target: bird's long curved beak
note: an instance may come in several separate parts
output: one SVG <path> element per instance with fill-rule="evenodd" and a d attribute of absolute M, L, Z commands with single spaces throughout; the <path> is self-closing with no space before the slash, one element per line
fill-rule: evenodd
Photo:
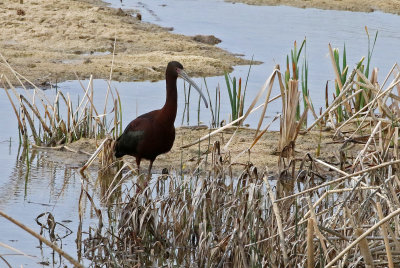
<path fill-rule="evenodd" d="M 183 79 L 193 86 L 199 93 L 203 100 L 205 104 L 206 108 L 208 108 L 208 104 L 206 98 L 197 84 L 188 76 L 184 70 L 180 69 L 179 70 L 178 75 Z"/>

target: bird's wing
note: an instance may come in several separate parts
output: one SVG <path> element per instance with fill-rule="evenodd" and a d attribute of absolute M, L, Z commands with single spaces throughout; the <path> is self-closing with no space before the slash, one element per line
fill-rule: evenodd
<path fill-rule="evenodd" d="M 140 128 L 140 122 L 136 122 L 132 121 L 126 128 L 123 134 L 117 139 L 115 147 L 115 155 L 117 158 L 127 154 L 130 155 L 135 155 L 137 152 L 137 147 L 139 143 L 144 137 L 144 130 Z"/>
<path fill-rule="evenodd" d="M 135 156 L 137 154 L 138 146 L 143 140 L 147 136 L 153 132 L 152 130 L 154 123 L 154 119 L 158 112 L 159 111 L 154 111 L 147 113 L 140 116 L 128 124 L 124 131 L 122 135 L 117 139 L 115 147 L 115 157 L 121 157 L 124 155 L 131 155 Z"/>

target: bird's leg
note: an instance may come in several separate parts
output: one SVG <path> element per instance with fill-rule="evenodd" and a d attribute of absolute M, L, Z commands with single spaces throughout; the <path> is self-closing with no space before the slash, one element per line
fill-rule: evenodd
<path fill-rule="evenodd" d="M 136 158 L 136 162 L 138 170 L 137 173 L 138 177 L 140 174 L 140 166 L 141 158 L 137 157 Z"/>
<path fill-rule="evenodd" d="M 145 180 L 144 187 L 145 189 L 148 185 L 148 183 L 151 179 L 151 171 L 153 163 L 154 160 L 150 160 L 149 168 L 148 169 L 147 180 Z"/>
<path fill-rule="evenodd" d="M 143 188 L 140 186 L 141 182 L 140 166 L 141 158 L 137 157 L 136 157 L 137 171 L 137 187 L 136 193 L 139 194 L 141 191 L 142 193 Z"/>
<path fill-rule="evenodd" d="M 153 164 L 154 160 L 150 160 L 149 170 L 147 174 L 148 178 L 151 178 L 151 169 L 153 166 Z"/>

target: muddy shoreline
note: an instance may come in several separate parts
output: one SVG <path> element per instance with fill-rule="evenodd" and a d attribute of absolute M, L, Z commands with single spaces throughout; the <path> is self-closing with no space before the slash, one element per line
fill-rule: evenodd
<path fill-rule="evenodd" d="M 44 85 L 78 78 L 82 79 L 90 77 L 108 79 L 112 68 L 112 79 L 118 81 L 163 80 L 166 65 L 169 61 L 174 60 L 180 61 L 191 76 L 211 76 L 223 74 L 224 70 L 230 71 L 234 65 L 250 64 L 249 60 L 240 58 L 197 37 L 193 37 L 170 33 L 170 29 L 141 21 L 137 11 L 133 10 L 125 11 L 108 7 L 105 3 L 97 0 L 76 1 L 64 0 L 50 2 L 43 0 L 24 1 L 22 5 L 16 1 L 6 0 L 0 3 L 0 25 L 2 33 L 0 37 L 0 51 L 10 65 L 18 72 L 37 85 Z M 13 82 L 17 81 L 4 64 L 0 64 L 0 73 L 5 73 Z"/>
<path fill-rule="evenodd" d="M 279 158 L 278 143 L 280 135 L 279 131 L 269 131 L 264 134 L 250 152 L 246 151 L 252 144 L 256 130 L 249 128 L 240 128 L 236 133 L 230 145 L 225 152 L 223 148 L 230 139 L 237 128 L 229 128 L 205 141 L 187 148 L 183 149 L 181 147 L 196 141 L 202 137 L 210 133 L 210 129 L 205 126 L 199 127 L 196 126 L 192 127 L 176 127 L 176 138 L 173 147 L 170 152 L 158 156 L 153 166 L 152 170 L 154 174 L 161 174 L 163 169 L 173 170 L 180 172 L 180 167 L 185 174 L 193 172 L 201 161 L 207 161 L 207 166 L 212 164 L 213 149 L 215 142 L 219 141 L 221 152 L 221 160 L 224 164 L 224 166 L 228 166 L 233 175 L 238 176 L 242 173 L 245 167 L 250 163 L 256 167 L 259 171 L 266 170 L 273 175 L 277 175 L 279 170 L 278 165 Z M 341 148 L 344 143 L 333 141 L 334 132 L 329 130 L 324 131 L 314 130 L 298 136 L 296 143 L 295 154 L 299 164 L 308 154 L 329 163 L 338 163 Z M 61 150 L 53 148 L 43 149 L 47 151 L 47 160 L 66 164 L 71 167 L 80 168 L 85 164 L 90 154 L 94 152 L 101 142 L 101 140 L 96 141 L 93 139 L 81 139 L 73 143 L 65 145 L 68 147 Z M 358 153 L 361 145 L 356 145 L 347 152 L 349 158 Z M 143 159 L 141 172 L 146 172 L 148 167 L 149 161 Z M 124 160 L 131 162 L 132 166 L 136 167 L 135 158 L 128 156 L 124 156 Z M 317 156 L 317 145 L 320 144 L 320 151 Z M 98 164 L 94 164 L 91 168 L 98 168 Z"/>
<path fill-rule="evenodd" d="M 225 1 L 234 3 L 238 2 L 247 4 L 252 5 L 263 5 L 276 6 L 280 5 L 291 6 L 301 8 L 314 8 L 330 10 L 338 10 L 360 12 L 369 12 L 380 11 L 388 13 L 396 14 L 400 14 L 400 1 L 396 0 L 395 1 L 383 0 L 338 0 L 334 1 L 318 0 L 256 0 L 225 0 Z"/>

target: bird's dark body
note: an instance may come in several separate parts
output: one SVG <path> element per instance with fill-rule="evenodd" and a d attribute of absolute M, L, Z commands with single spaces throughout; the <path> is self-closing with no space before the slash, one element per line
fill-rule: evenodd
<path fill-rule="evenodd" d="M 176 82 L 179 72 L 183 72 L 183 66 L 177 62 L 170 62 L 167 67 L 166 74 L 166 101 L 164 105 L 161 109 L 149 112 L 138 117 L 128 125 L 121 136 L 117 140 L 115 146 L 115 157 L 121 157 L 125 155 L 135 156 L 138 167 L 140 167 L 140 163 L 142 159 L 150 160 L 149 174 L 153 163 L 158 155 L 165 153 L 171 150 L 175 139 L 175 132 L 174 123 L 177 111 L 177 89 Z"/>
<path fill-rule="evenodd" d="M 138 163 L 143 158 L 152 161 L 154 161 L 158 155 L 169 152 L 173 145 L 175 138 L 175 130 L 174 125 L 164 121 L 162 114 L 162 110 L 157 110 L 141 115 L 129 124 L 122 135 L 117 140 L 115 151 L 116 157 L 121 157 L 124 155 L 130 155 L 136 157 Z"/>

